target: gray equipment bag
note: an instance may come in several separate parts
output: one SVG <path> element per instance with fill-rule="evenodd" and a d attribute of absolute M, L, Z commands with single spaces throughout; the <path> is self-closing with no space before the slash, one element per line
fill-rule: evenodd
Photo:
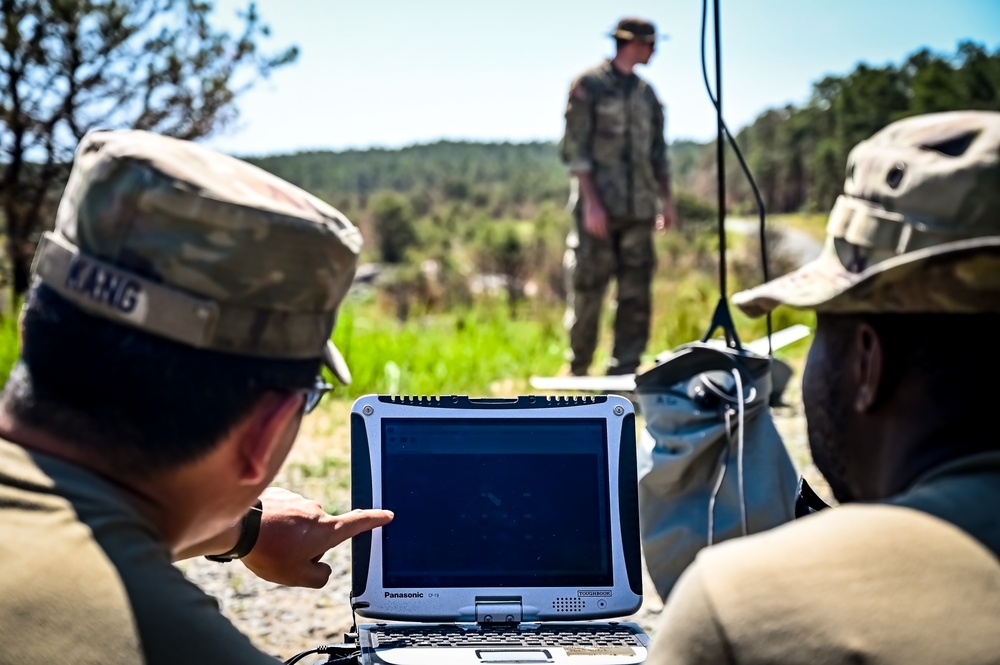
<path fill-rule="evenodd" d="M 640 436 L 638 459 L 640 524 L 644 556 L 649 573 L 661 598 L 665 600 L 679 577 L 701 548 L 735 537 L 762 531 L 794 519 L 798 475 L 770 415 L 771 361 L 768 357 L 702 343 L 680 346 L 650 370 L 636 377 L 636 394 L 646 426 Z"/>

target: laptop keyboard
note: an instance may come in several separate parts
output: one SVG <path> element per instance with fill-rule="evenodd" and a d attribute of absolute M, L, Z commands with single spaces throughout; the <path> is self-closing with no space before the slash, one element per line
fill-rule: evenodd
<path fill-rule="evenodd" d="M 460 647 L 469 648 L 512 648 L 535 647 L 547 648 L 586 647 L 642 647 L 641 643 L 629 627 L 612 624 L 594 624 L 596 625 L 551 627 L 541 626 L 519 626 L 490 627 L 446 625 L 430 626 L 377 626 L 369 629 L 373 647 L 380 648 Z"/>

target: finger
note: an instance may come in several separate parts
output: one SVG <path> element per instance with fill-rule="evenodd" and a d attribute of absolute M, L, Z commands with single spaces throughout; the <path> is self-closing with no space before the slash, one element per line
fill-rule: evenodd
<path fill-rule="evenodd" d="M 336 516 L 328 516 L 320 521 L 324 528 L 318 531 L 316 535 L 320 538 L 317 542 L 322 548 L 322 554 L 331 549 L 360 534 L 389 523 L 395 517 L 391 511 L 375 509 L 355 510 L 347 514 Z"/>
<path fill-rule="evenodd" d="M 302 568 L 302 577 L 298 586 L 309 588 L 318 589 L 326 585 L 332 573 L 331 567 L 325 563 L 320 561 L 316 561 Z"/>
<path fill-rule="evenodd" d="M 357 510 L 332 518 L 337 522 L 336 532 L 330 535 L 337 538 L 337 544 L 364 532 L 389 523 L 394 517 L 392 511 L 377 509 L 367 509 L 365 510 Z"/>
<path fill-rule="evenodd" d="M 321 588 L 326 585 L 332 573 L 331 566 L 318 560 L 325 552 L 310 560 L 298 557 L 282 559 L 266 558 L 262 561 L 256 560 L 254 553 L 242 560 L 245 567 L 261 579 L 285 586 L 311 588 Z"/>

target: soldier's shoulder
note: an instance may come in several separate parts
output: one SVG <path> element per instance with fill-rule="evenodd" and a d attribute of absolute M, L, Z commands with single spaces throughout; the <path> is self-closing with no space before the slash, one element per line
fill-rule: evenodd
<path fill-rule="evenodd" d="M 895 557 L 901 547 L 905 551 L 912 549 L 948 551 L 953 559 L 959 558 L 971 541 L 969 536 L 960 537 L 959 532 L 953 525 L 920 511 L 898 506 L 879 504 L 848 504 L 747 537 L 724 542 L 699 554 L 699 558 L 707 559 L 714 570 L 757 570 L 790 565 L 790 561 L 810 561 L 814 567 L 865 566 Z"/>
<path fill-rule="evenodd" d="M 638 84 L 639 89 L 646 93 L 652 98 L 659 101 L 659 98 L 657 94 L 655 89 L 651 83 L 643 77 L 639 76 L 638 79 L 639 83 Z"/>
<path fill-rule="evenodd" d="M 605 61 L 584 70 L 577 74 L 573 81 L 574 86 L 582 83 L 591 84 L 603 80 L 607 75 L 607 62 Z"/>
<path fill-rule="evenodd" d="M 570 87 L 571 98 L 583 101 L 588 99 L 594 100 L 606 95 L 612 87 L 609 76 L 608 63 L 606 61 L 580 73 L 573 81 Z"/>

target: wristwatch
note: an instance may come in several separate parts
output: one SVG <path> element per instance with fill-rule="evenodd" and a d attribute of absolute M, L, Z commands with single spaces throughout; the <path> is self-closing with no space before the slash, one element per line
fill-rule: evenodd
<path fill-rule="evenodd" d="M 222 554 L 214 555 L 206 555 L 206 558 L 212 561 L 223 563 L 242 558 L 250 552 L 256 543 L 260 529 L 262 513 L 262 503 L 259 498 L 254 505 L 241 520 L 241 532 L 238 540 L 232 549 Z"/>

